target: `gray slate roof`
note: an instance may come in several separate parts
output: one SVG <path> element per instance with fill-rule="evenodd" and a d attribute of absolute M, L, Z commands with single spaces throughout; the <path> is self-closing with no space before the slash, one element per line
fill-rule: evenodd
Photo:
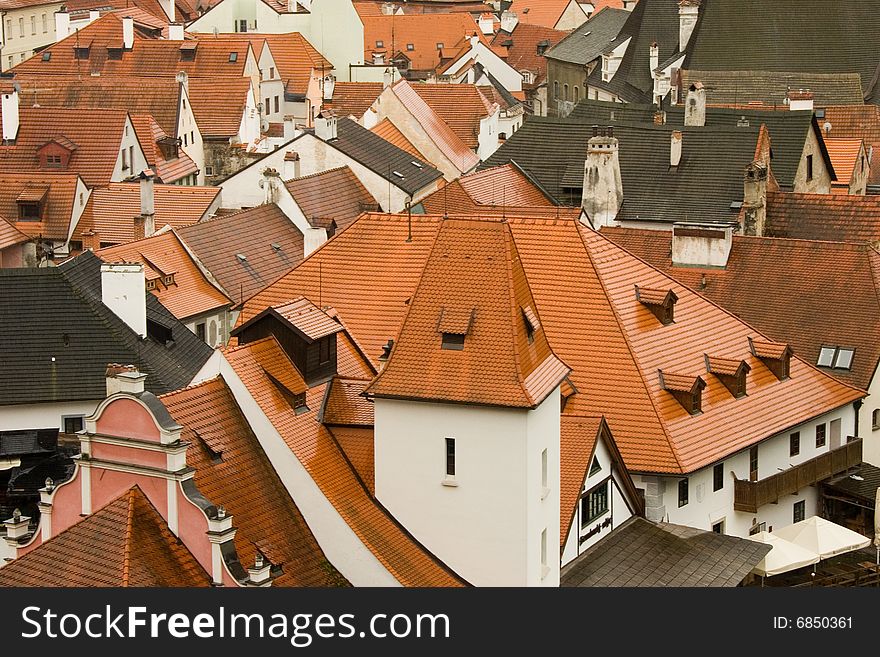
<path fill-rule="evenodd" d="M 100 399 L 106 395 L 105 369 L 108 363 L 136 364 L 148 376 L 145 383 L 148 390 L 160 394 L 186 386 L 211 354 L 213 350 L 184 326 L 150 293 L 146 292 L 147 318 L 171 328 L 173 344 L 166 346 L 150 338 L 142 339 L 101 302 L 101 260 L 90 251 L 55 268 L 0 270 L 0 379 L 6 383 L 0 387 L 0 405 Z"/>
<path fill-rule="evenodd" d="M 770 545 L 735 537 L 668 523 L 653 523 L 637 516 L 630 519 L 573 561 L 562 570 L 560 586 L 565 587 L 736 587 L 771 549 Z"/>
<path fill-rule="evenodd" d="M 880 467 L 867 463 L 862 463 L 857 470 L 825 482 L 825 486 L 835 491 L 855 497 L 871 505 L 875 503 L 877 490 L 880 485 Z M 855 475 L 860 479 L 854 479 L 851 475 Z"/>
<path fill-rule="evenodd" d="M 862 0 L 836 0 L 830 3 L 825 0 L 750 0 L 724 1 L 712 0 L 702 4 L 700 19 L 688 48 L 689 52 L 684 68 L 703 70 L 754 70 L 797 71 L 817 73 L 859 73 L 866 98 L 873 100 L 880 57 L 880 11 L 875 3 Z"/>
<path fill-rule="evenodd" d="M 630 15 L 629 11 L 607 7 L 598 12 L 589 20 L 576 29 L 554 46 L 545 52 L 545 56 L 549 59 L 583 65 L 591 62 L 610 50 L 610 45 L 614 42 Z"/>
<path fill-rule="evenodd" d="M 802 73 L 767 71 L 730 70 L 724 71 L 682 70 L 681 88 L 686 89 L 695 82 L 701 81 L 706 89 L 707 105 L 741 105 L 751 102 L 757 102 L 785 109 L 788 90 L 810 90 L 814 95 L 814 104 L 817 108 L 832 105 L 863 105 L 863 94 L 860 76 L 856 73 Z"/>

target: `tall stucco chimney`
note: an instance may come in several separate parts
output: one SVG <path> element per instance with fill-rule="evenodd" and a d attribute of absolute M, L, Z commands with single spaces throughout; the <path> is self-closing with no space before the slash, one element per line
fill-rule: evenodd
<path fill-rule="evenodd" d="M 67 37 L 70 33 L 70 14 L 65 11 L 59 11 L 54 14 L 55 24 L 55 42 L 59 41 Z"/>
<path fill-rule="evenodd" d="M 671 131 L 670 154 L 670 167 L 677 167 L 681 160 L 683 144 L 683 132 L 676 130 Z"/>
<path fill-rule="evenodd" d="M 700 127 L 705 126 L 706 120 L 706 92 L 702 83 L 698 81 L 690 85 L 686 98 L 685 104 L 684 125 L 690 127 Z"/>
<path fill-rule="evenodd" d="M 134 38 L 134 22 L 132 17 L 126 16 L 122 18 L 123 42 L 124 49 L 130 50 L 133 46 Z"/>
<path fill-rule="evenodd" d="M 301 173 L 301 166 L 300 157 L 298 153 L 294 151 L 288 151 L 285 155 L 283 166 L 283 174 L 282 176 L 284 180 L 289 180 L 300 177 Z"/>
<path fill-rule="evenodd" d="M 96 10 L 90 10 L 89 13 L 88 22 L 89 24 L 99 19 L 100 17 L 100 11 Z"/>
<path fill-rule="evenodd" d="M 600 130 L 598 126 L 593 126 L 593 135 L 588 142 L 585 164 L 582 198 L 582 205 L 594 228 L 613 224 L 623 200 L 623 189 L 618 154 L 619 140 L 614 137 L 612 127 Z"/>
<path fill-rule="evenodd" d="M 144 267 L 142 263 L 102 263 L 101 268 L 102 302 L 141 337 L 146 337 L 147 333 L 146 302 L 146 288 L 144 274 Z"/>
<path fill-rule="evenodd" d="M 20 119 L 19 112 L 19 92 L 15 89 L 11 92 L 2 94 L 0 98 L 0 115 L 2 115 L 2 138 L 4 143 L 14 142 L 17 137 Z"/>
<path fill-rule="evenodd" d="M 175 8 L 175 0 L 160 0 L 161 8 L 165 13 L 167 17 L 168 21 L 172 23 L 176 21 Z"/>
<path fill-rule="evenodd" d="M 168 41 L 184 41 L 184 25 L 181 23 L 169 23 L 168 28 Z"/>
<path fill-rule="evenodd" d="M 649 48 L 649 64 L 651 77 L 653 78 L 655 70 L 659 67 L 659 45 L 654 41 Z"/>
<path fill-rule="evenodd" d="M 672 261 L 674 265 L 694 266 L 708 268 L 725 268 L 727 263 L 732 246 L 733 234 L 733 226 L 728 225 L 688 223 L 673 223 L 672 254 Z"/>
<path fill-rule="evenodd" d="M 701 0 L 680 0 L 679 5 L 679 51 L 684 52 L 688 44 L 694 30 L 698 17 Z"/>
<path fill-rule="evenodd" d="M 314 121 L 315 129 L 315 135 L 319 138 L 325 141 L 329 141 L 337 138 L 337 117 L 330 111 L 324 110 L 318 114 Z"/>
<path fill-rule="evenodd" d="M 759 237 L 763 236 L 766 224 L 767 184 L 768 186 L 768 168 L 765 163 L 755 160 L 745 168 L 743 182 L 743 224 L 742 229 L 744 234 Z"/>
<path fill-rule="evenodd" d="M 814 106 L 814 94 L 809 90 L 799 89 L 797 90 L 789 90 L 787 95 L 789 103 L 789 108 L 791 111 L 804 110 L 813 110 Z"/>
<path fill-rule="evenodd" d="M 288 13 L 297 13 L 298 11 L 298 4 L 297 0 L 287 0 Z"/>

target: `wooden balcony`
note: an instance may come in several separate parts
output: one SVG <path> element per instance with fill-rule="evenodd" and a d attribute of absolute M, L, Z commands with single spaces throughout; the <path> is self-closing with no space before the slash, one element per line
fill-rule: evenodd
<path fill-rule="evenodd" d="M 835 449 L 795 466 L 758 481 L 738 480 L 734 481 L 734 510 L 743 512 L 756 513 L 758 508 L 766 504 L 775 503 L 783 496 L 792 494 L 803 488 L 842 473 L 862 463 L 862 440 L 857 438 Z"/>

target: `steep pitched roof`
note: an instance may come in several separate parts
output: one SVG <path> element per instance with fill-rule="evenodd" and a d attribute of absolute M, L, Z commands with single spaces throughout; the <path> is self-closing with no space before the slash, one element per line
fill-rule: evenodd
<path fill-rule="evenodd" d="M 859 157 L 862 152 L 863 142 L 861 138 L 837 138 L 825 137 L 824 142 L 838 179 L 831 186 L 848 189 L 854 173 L 859 165 Z"/>
<path fill-rule="evenodd" d="M 871 159 L 871 167 L 868 183 L 873 186 L 880 185 L 880 108 L 876 105 L 847 105 L 824 107 L 824 117 L 821 121 L 824 133 L 827 124 L 832 125 L 829 134 L 832 138 L 840 137 L 859 138 L 864 140 L 868 154 Z"/>
<path fill-rule="evenodd" d="M 681 71 L 681 88 L 685 90 L 698 81 L 704 85 L 708 105 L 743 106 L 753 103 L 787 110 L 787 90 L 809 89 L 814 95 L 814 103 L 818 108 L 830 105 L 863 105 L 863 96 L 861 79 L 857 73 L 784 72 L 780 71 L 740 70 L 698 70 L 686 69 Z"/>
<path fill-rule="evenodd" d="M 211 311 L 217 311 L 232 304 L 231 300 L 208 279 L 190 255 L 183 243 L 172 230 L 151 237 L 96 251 L 96 255 L 106 262 L 139 262 L 144 264 L 146 281 L 155 280 L 155 286 L 152 292 L 175 317 L 182 320 Z M 174 282 L 168 286 L 164 282 L 164 277 L 173 275 Z"/>
<path fill-rule="evenodd" d="M 400 131 L 387 117 L 371 128 L 371 131 L 393 145 L 417 158 L 421 159 L 423 156 L 419 151 Z"/>
<path fill-rule="evenodd" d="M 140 215 L 140 187 L 138 183 L 111 183 L 106 187 L 93 190 L 85 211 L 78 225 L 76 233 L 80 235 L 87 230 L 96 231 L 98 243 L 119 244 L 131 241 L 135 238 L 133 218 Z M 215 203 L 221 190 L 215 187 L 154 184 L 155 226 L 157 230 L 168 224 L 175 229 L 191 225 L 203 219 Z"/>
<path fill-rule="evenodd" d="M 739 317 L 775 340 L 791 344 L 795 354 L 811 364 L 816 364 L 822 345 L 855 347 L 851 370 L 825 368 L 827 373 L 847 383 L 867 389 L 880 359 L 880 347 L 874 337 L 880 329 L 880 298 L 877 291 L 880 253 L 866 245 L 800 240 L 735 236 L 726 269 L 673 266 L 671 259 L 671 233 L 619 228 L 603 228 L 602 233 L 631 252 Z"/>
<path fill-rule="evenodd" d="M 347 584 L 345 579 L 328 561 L 298 508 L 272 466 L 261 445 L 223 380 L 218 378 L 163 396 L 162 401 L 176 421 L 183 426 L 182 439 L 192 444 L 187 453 L 187 464 L 195 469 L 195 480 L 199 489 L 213 504 L 223 505 L 234 518 L 236 550 L 243 564 L 252 564 L 258 550 L 275 567 L 281 567 L 281 574 L 273 579 L 272 586 L 343 586 Z"/>
<path fill-rule="evenodd" d="M 177 231 L 181 238 L 235 301 L 240 303 L 261 290 L 300 263 L 303 257 L 303 236 L 286 215 L 275 205 L 264 205 L 227 215 L 219 215 L 211 220 L 193 224 Z"/>
<path fill-rule="evenodd" d="M 334 86 L 332 101 L 329 105 L 337 116 L 353 116 L 360 119 L 382 92 L 384 85 L 380 82 L 349 82 L 337 81 Z"/>
<path fill-rule="evenodd" d="M 603 54 L 609 51 L 611 44 L 615 42 L 624 24 L 630 16 L 630 12 L 621 9 L 605 8 L 593 14 L 589 20 L 571 32 L 564 38 L 546 52 L 547 58 L 570 63 L 585 65 L 595 60 Z M 518 34 L 515 28 L 513 35 Z"/>
<path fill-rule="evenodd" d="M 182 148 L 178 148 L 178 157 L 170 160 L 166 159 L 158 143 L 161 139 L 171 138 L 158 124 L 151 115 L 132 115 L 131 120 L 139 143 L 146 156 L 149 167 L 156 175 L 158 180 L 170 184 L 190 175 L 195 175 L 199 170 L 196 164 Z"/>
<path fill-rule="evenodd" d="M 344 166 L 308 176 L 290 180 L 285 182 L 286 187 L 309 222 L 315 219 L 334 219 L 338 230 L 345 229 L 361 212 L 379 209 L 376 200 L 364 187 L 348 166 Z"/>
<path fill-rule="evenodd" d="M 376 397 L 435 400 L 475 404 L 535 408 L 561 383 L 570 369 L 555 356 L 542 328 L 513 237 L 504 223 L 459 221 L 453 219 L 442 225 L 388 362 L 366 392 Z M 449 334 L 464 336 L 462 349 L 445 348 L 441 342 Z"/>
<path fill-rule="evenodd" d="M 506 222 L 516 246 L 542 328 L 559 359 L 571 367 L 570 381 L 578 391 L 566 403 L 566 415 L 605 415 L 629 470 L 674 473 L 693 471 L 828 410 L 839 407 L 863 395 L 793 357 L 790 378 L 782 382 L 749 351 L 748 338 L 762 338 L 757 331 L 574 220 L 507 218 Z M 322 271 L 320 294 L 324 304 L 332 306 L 369 357 L 377 358 L 387 340 L 409 330 L 404 322 L 410 300 L 421 293 L 420 281 L 427 262 L 441 251 L 435 245 L 444 220 L 437 216 L 366 215 L 312 255 L 307 261 L 245 304 L 240 321 L 246 321 L 267 307 L 301 295 L 319 295 L 318 268 Z M 705 372 L 704 353 L 744 360 L 750 365 L 748 396 L 735 400 L 721 383 L 709 377 L 702 395 L 702 415 L 691 416 L 659 382 L 657 369 L 695 376 Z M 673 291 L 678 298 L 675 324 L 664 326 L 636 298 L 633 285 Z"/>
<path fill-rule="evenodd" d="M 0 582 L 4 586 L 101 587 L 209 587 L 211 579 L 189 550 L 170 530 L 166 522 L 139 487 L 135 486 L 92 514 L 84 518 L 37 548 L 8 564 L 0 572 Z"/>
<path fill-rule="evenodd" d="M 215 137 L 228 138 L 238 134 L 248 97 L 251 92 L 251 83 L 249 78 L 230 77 L 226 78 L 217 78 L 206 77 L 189 79 L 188 90 L 193 112 L 202 136 L 208 138 Z M 223 98 L 224 102 L 218 104 L 217 97 Z"/>
<path fill-rule="evenodd" d="M 514 163 L 508 163 L 469 174 L 458 179 L 465 192 L 477 203 L 483 205 L 490 205 L 509 204 L 513 206 L 538 206 L 550 207 L 554 205 L 544 192 Z"/>
<path fill-rule="evenodd" d="M 406 586 L 459 586 L 463 582 L 439 562 L 394 521 L 369 493 L 329 430 L 316 421 L 316 409 L 320 408 L 327 382 L 306 391 L 307 411 L 297 414 L 279 389 L 266 374 L 265 368 L 269 365 L 283 371 L 295 373 L 296 369 L 273 336 L 226 351 L 226 357 L 238 376 L 324 495 L 364 544 L 399 582 Z"/>
<path fill-rule="evenodd" d="M 546 43 L 547 48 L 560 43 L 570 33 L 539 25 L 535 25 L 519 22 L 511 33 L 498 31 L 493 38 L 492 43 L 493 47 L 502 46 L 506 49 L 505 62 L 519 72 L 527 70 L 536 74 L 535 84 L 540 84 L 545 76 L 547 68 L 546 58 L 538 53 L 538 44 Z"/>
<path fill-rule="evenodd" d="M 411 86 L 419 95 L 455 133 L 469 148 L 474 149 L 479 145 L 480 120 L 492 114 L 495 110 L 493 103 L 489 102 L 476 85 L 468 84 L 434 83 L 432 84 L 416 84 Z"/>
<path fill-rule="evenodd" d="M 0 215 L 0 250 L 29 241 L 30 237 L 21 231 L 17 229 L 14 225 Z"/>
<path fill-rule="evenodd" d="M 105 369 L 108 363 L 117 362 L 136 364 L 147 375 L 146 386 L 149 391 L 159 394 L 188 384 L 213 351 L 182 324 L 151 294 L 146 294 L 147 321 L 155 321 L 171 330 L 173 346 L 148 338 L 143 339 L 101 302 L 101 260 L 91 252 L 86 252 L 53 268 L 0 270 L 0 305 L 9 311 L 0 314 L 0 376 L 7 380 L 15 380 L 17 385 L 0 387 L 0 405 L 100 399 L 106 395 Z"/>
<path fill-rule="evenodd" d="M 539 25 L 552 28 L 556 26 L 565 11 L 573 0 L 517 0 L 511 8 L 517 15 L 520 23 Z M 584 21 L 588 15 L 584 13 Z M 579 4 L 575 4 L 580 8 Z"/>
<path fill-rule="evenodd" d="M 880 196 L 813 194 L 798 194 L 787 192 L 767 192 L 767 221 L 766 232 L 769 237 L 864 243 L 877 245 L 880 240 Z"/>
<path fill-rule="evenodd" d="M 29 237 L 43 237 L 49 239 L 66 240 L 70 227 L 70 223 L 75 205 L 78 201 L 76 194 L 79 176 L 74 173 L 18 172 L 0 172 L 0 216 L 4 217 L 20 231 Z M 18 197 L 32 190 L 37 191 L 42 197 L 43 212 L 41 221 L 19 221 Z"/>
<path fill-rule="evenodd" d="M 0 146 L 0 170 L 7 172 L 38 170 L 38 150 L 53 138 L 64 138 L 76 145 L 69 159 L 67 170 L 78 173 L 89 186 L 108 185 L 114 173 L 128 116 L 126 110 L 114 109 L 40 108 L 20 108 L 20 123 L 15 145 Z M 99 131 L 94 126 L 102 126 Z"/>

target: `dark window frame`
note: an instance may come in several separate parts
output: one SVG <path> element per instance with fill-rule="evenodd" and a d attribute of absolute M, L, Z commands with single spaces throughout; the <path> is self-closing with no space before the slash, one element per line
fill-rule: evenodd
<path fill-rule="evenodd" d="M 465 334 L 455 333 L 443 333 L 441 341 L 441 349 L 446 350 L 461 351 L 464 349 L 465 339 Z"/>
<path fill-rule="evenodd" d="M 686 506 L 689 502 L 689 482 L 688 478 L 685 478 L 678 481 L 678 507 L 680 508 Z"/>
<path fill-rule="evenodd" d="M 454 478 L 456 474 L 456 439 L 453 437 L 445 437 L 446 477 Z"/>
<path fill-rule="evenodd" d="M 713 492 L 716 492 L 724 488 L 724 462 L 717 464 L 713 467 Z"/>
<path fill-rule="evenodd" d="M 756 446 L 751 447 L 749 453 L 749 477 L 751 481 L 758 481 L 759 455 L 759 450 L 757 444 Z"/>
<path fill-rule="evenodd" d="M 815 431 L 815 444 L 816 448 L 824 447 L 827 443 L 827 425 L 824 423 L 816 425 Z"/>
<path fill-rule="evenodd" d="M 793 522 L 796 523 L 801 521 L 805 519 L 805 500 L 801 500 L 794 503 L 793 508 Z"/>
<path fill-rule="evenodd" d="M 582 529 L 594 522 L 610 511 L 610 500 L 609 487 L 610 479 L 605 480 L 582 495 L 581 499 L 580 518 L 580 524 Z"/>
<path fill-rule="evenodd" d="M 790 457 L 798 456 L 800 452 L 800 433 L 801 432 L 797 431 L 790 434 Z"/>

